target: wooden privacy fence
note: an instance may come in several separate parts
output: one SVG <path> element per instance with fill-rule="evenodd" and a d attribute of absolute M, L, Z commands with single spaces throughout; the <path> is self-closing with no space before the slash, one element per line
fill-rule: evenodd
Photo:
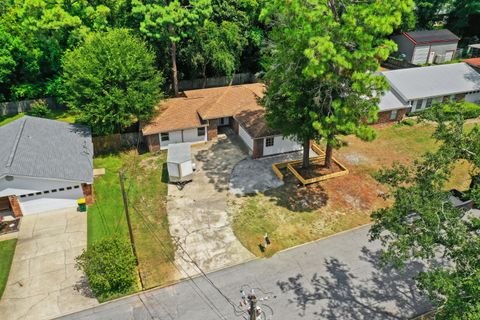
<path fill-rule="evenodd" d="M 142 138 L 140 133 L 135 132 L 133 133 L 129 133 L 115 134 L 104 136 L 97 136 L 92 138 L 94 149 L 94 153 L 97 154 L 108 152 L 117 151 L 134 148 L 136 148 L 138 144 L 142 142 Z"/>
<path fill-rule="evenodd" d="M 272 169 L 278 178 L 283 181 L 284 175 L 280 170 L 285 168 L 293 174 L 297 180 L 299 180 L 304 186 L 310 184 L 315 183 L 337 177 L 346 175 L 350 172 L 344 165 L 334 158 L 331 160 L 342 170 L 337 172 L 331 173 L 308 179 L 304 178 L 295 168 L 295 166 L 302 163 L 302 160 L 296 160 L 279 163 L 272 164 Z M 321 148 L 316 144 L 312 142 L 311 149 L 319 156 L 310 158 L 310 162 L 313 164 L 319 164 L 324 163 L 325 159 L 325 154 Z"/>
<path fill-rule="evenodd" d="M 47 98 L 44 98 L 31 100 L 27 100 L 7 102 L 0 103 L 0 116 L 15 115 L 21 113 L 30 111 L 32 104 L 36 102 L 45 102 L 50 108 L 55 109 L 64 109 L 64 106 L 56 103 L 55 99 L 51 97 Z"/>
<path fill-rule="evenodd" d="M 190 80 L 181 80 L 179 83 L 179 88 L 182 92 L 184 90 L 189 90 L 205 88 L 226 86 L 230 84 L 235 85 L 255 82 L 256 80 L 255 76 L 251 73 L 240 73 L 233 75 L 233 78 L 224 76 L 220 77 L 216 77 L 208 78 L 206 80 L 202 78 Z"/>

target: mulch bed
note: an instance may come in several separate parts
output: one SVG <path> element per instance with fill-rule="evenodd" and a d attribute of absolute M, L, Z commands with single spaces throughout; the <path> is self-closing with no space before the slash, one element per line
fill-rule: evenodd
<path fill-rule="evenodd" d="M 304 169 L 301 165 L 302 164 L 294 165 L 295 170 L 306 180 L 319 177 L 330 174 L 343 171 L 343 170 L 337 163 L 332 161 L 332 164 L 330 168 L 324 167 L 326 166 L 322 163 L 311 163 L 309 167 Z"/>

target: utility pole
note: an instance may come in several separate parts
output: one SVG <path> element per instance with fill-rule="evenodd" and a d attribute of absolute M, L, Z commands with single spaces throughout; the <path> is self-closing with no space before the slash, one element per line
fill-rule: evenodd
<path fill-rule="evenodd" d="M 256 308 L 257 299 L 254 293 L 253 288 L 252 291 L 248 296 L 248 299 L 250 304 L 249 315 L 250 316 L 249 320 L 257 320 L 257 306 Z"/>
<path fill-rule="evenodd" d="M 140 274 L 140 270 L 138 268 L 139 263 L 138 262 L 138 258 L 134 241 L 133 233 L 129 214 L 128 203 L 127 195 L 125 191 L 124 182 L 125 178 L 124 171 L 122 168 L 119 172 L 119 176 L 121 189 L 122 193 L 124 209 L 128 228 L 130 241 L 133 253 L 134 253 L 137 268 L 142 289 L 144 288 L 142 278 Z"/>

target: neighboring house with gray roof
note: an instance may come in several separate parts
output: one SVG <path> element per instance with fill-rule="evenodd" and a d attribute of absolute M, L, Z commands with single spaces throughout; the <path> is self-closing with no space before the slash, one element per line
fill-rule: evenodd
<path fill-rule="evenodd" d="M 75 206 L 78 199 L 85 197 L 89 203 L 93 200 L 92 188 L 93 178 L 93 148 L 90 128 L 84 126 L 71 124 L 53 120 L 26 116 L 0 127 L 0 187 L 0 197 L 15 196 L 24 215 L 68 207 Z"/>
<path fill-rule="evenodd" d="M 387 71 L 382 73 L 390 84 L 391 90 L 398 94 L 401 99 L 408 104 L 408 112 L 414 112 L 428 108 L 435 102 L 441 102 L 450 99 L 476 102 L 480 101 L 480 74 L 466 63 L 451 64 Z"/>

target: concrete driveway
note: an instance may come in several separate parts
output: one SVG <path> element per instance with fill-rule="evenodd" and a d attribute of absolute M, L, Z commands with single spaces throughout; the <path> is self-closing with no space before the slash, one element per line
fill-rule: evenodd
<path fill-rule="evenodd" d="M 74 258 L 79 255 L 86 246 L 87 240 L 87 214 L 77 212 L 75 208 L 71 208 L 23 217 L 21 222 L 17 245 L 7 285 L 0 303 L 0 319 L 51 319 L 62 315 L 98 305 L 97 299 L 92 298 L 83 278 L 83 273 L 74 269 Z"/>
<path fill-rule="evenodd" d="M 244 159 L 247 155 L 243 149 L 244 147 L 235 135 L 227 136 L 222 135 L 216 140 L 200 146 L 192 146 L 192 154 L 197 167 L 192 181 L 181 191 L 175 185 L 169 184 L 168 191 L 167 210 L 171 234 L 181 246 L 176 249 L 175 260 L 176 264 L 181 266 L 190 276 L 198 274 L 199 270 L 191 262 L 190 256 L 204 271 L 211 271 L 250 260 L 255 258 L 236 238 L 231 227 L 231 218 L 227 210 L 227 199 L 230 174 L 235 164 Z M 188 275 L 180 271 L 177 278 L 184 278 Z M 189 253 L 187 255 L 182 249 Z"/>
<path fill-rule="evenodd" d="M 229 192 L 237 196 L 253 194 L 282 186 L 285 183 L 277 177 L 271 168 L 272 164 L 302 159 L 303 152 L 292 152 L 290 153 L 256 159 L 247 158 L 241 161 L 233 168 L 229 184 Z M 318 156 L 313 150 L 310 150 L 310 158 Z"/>

